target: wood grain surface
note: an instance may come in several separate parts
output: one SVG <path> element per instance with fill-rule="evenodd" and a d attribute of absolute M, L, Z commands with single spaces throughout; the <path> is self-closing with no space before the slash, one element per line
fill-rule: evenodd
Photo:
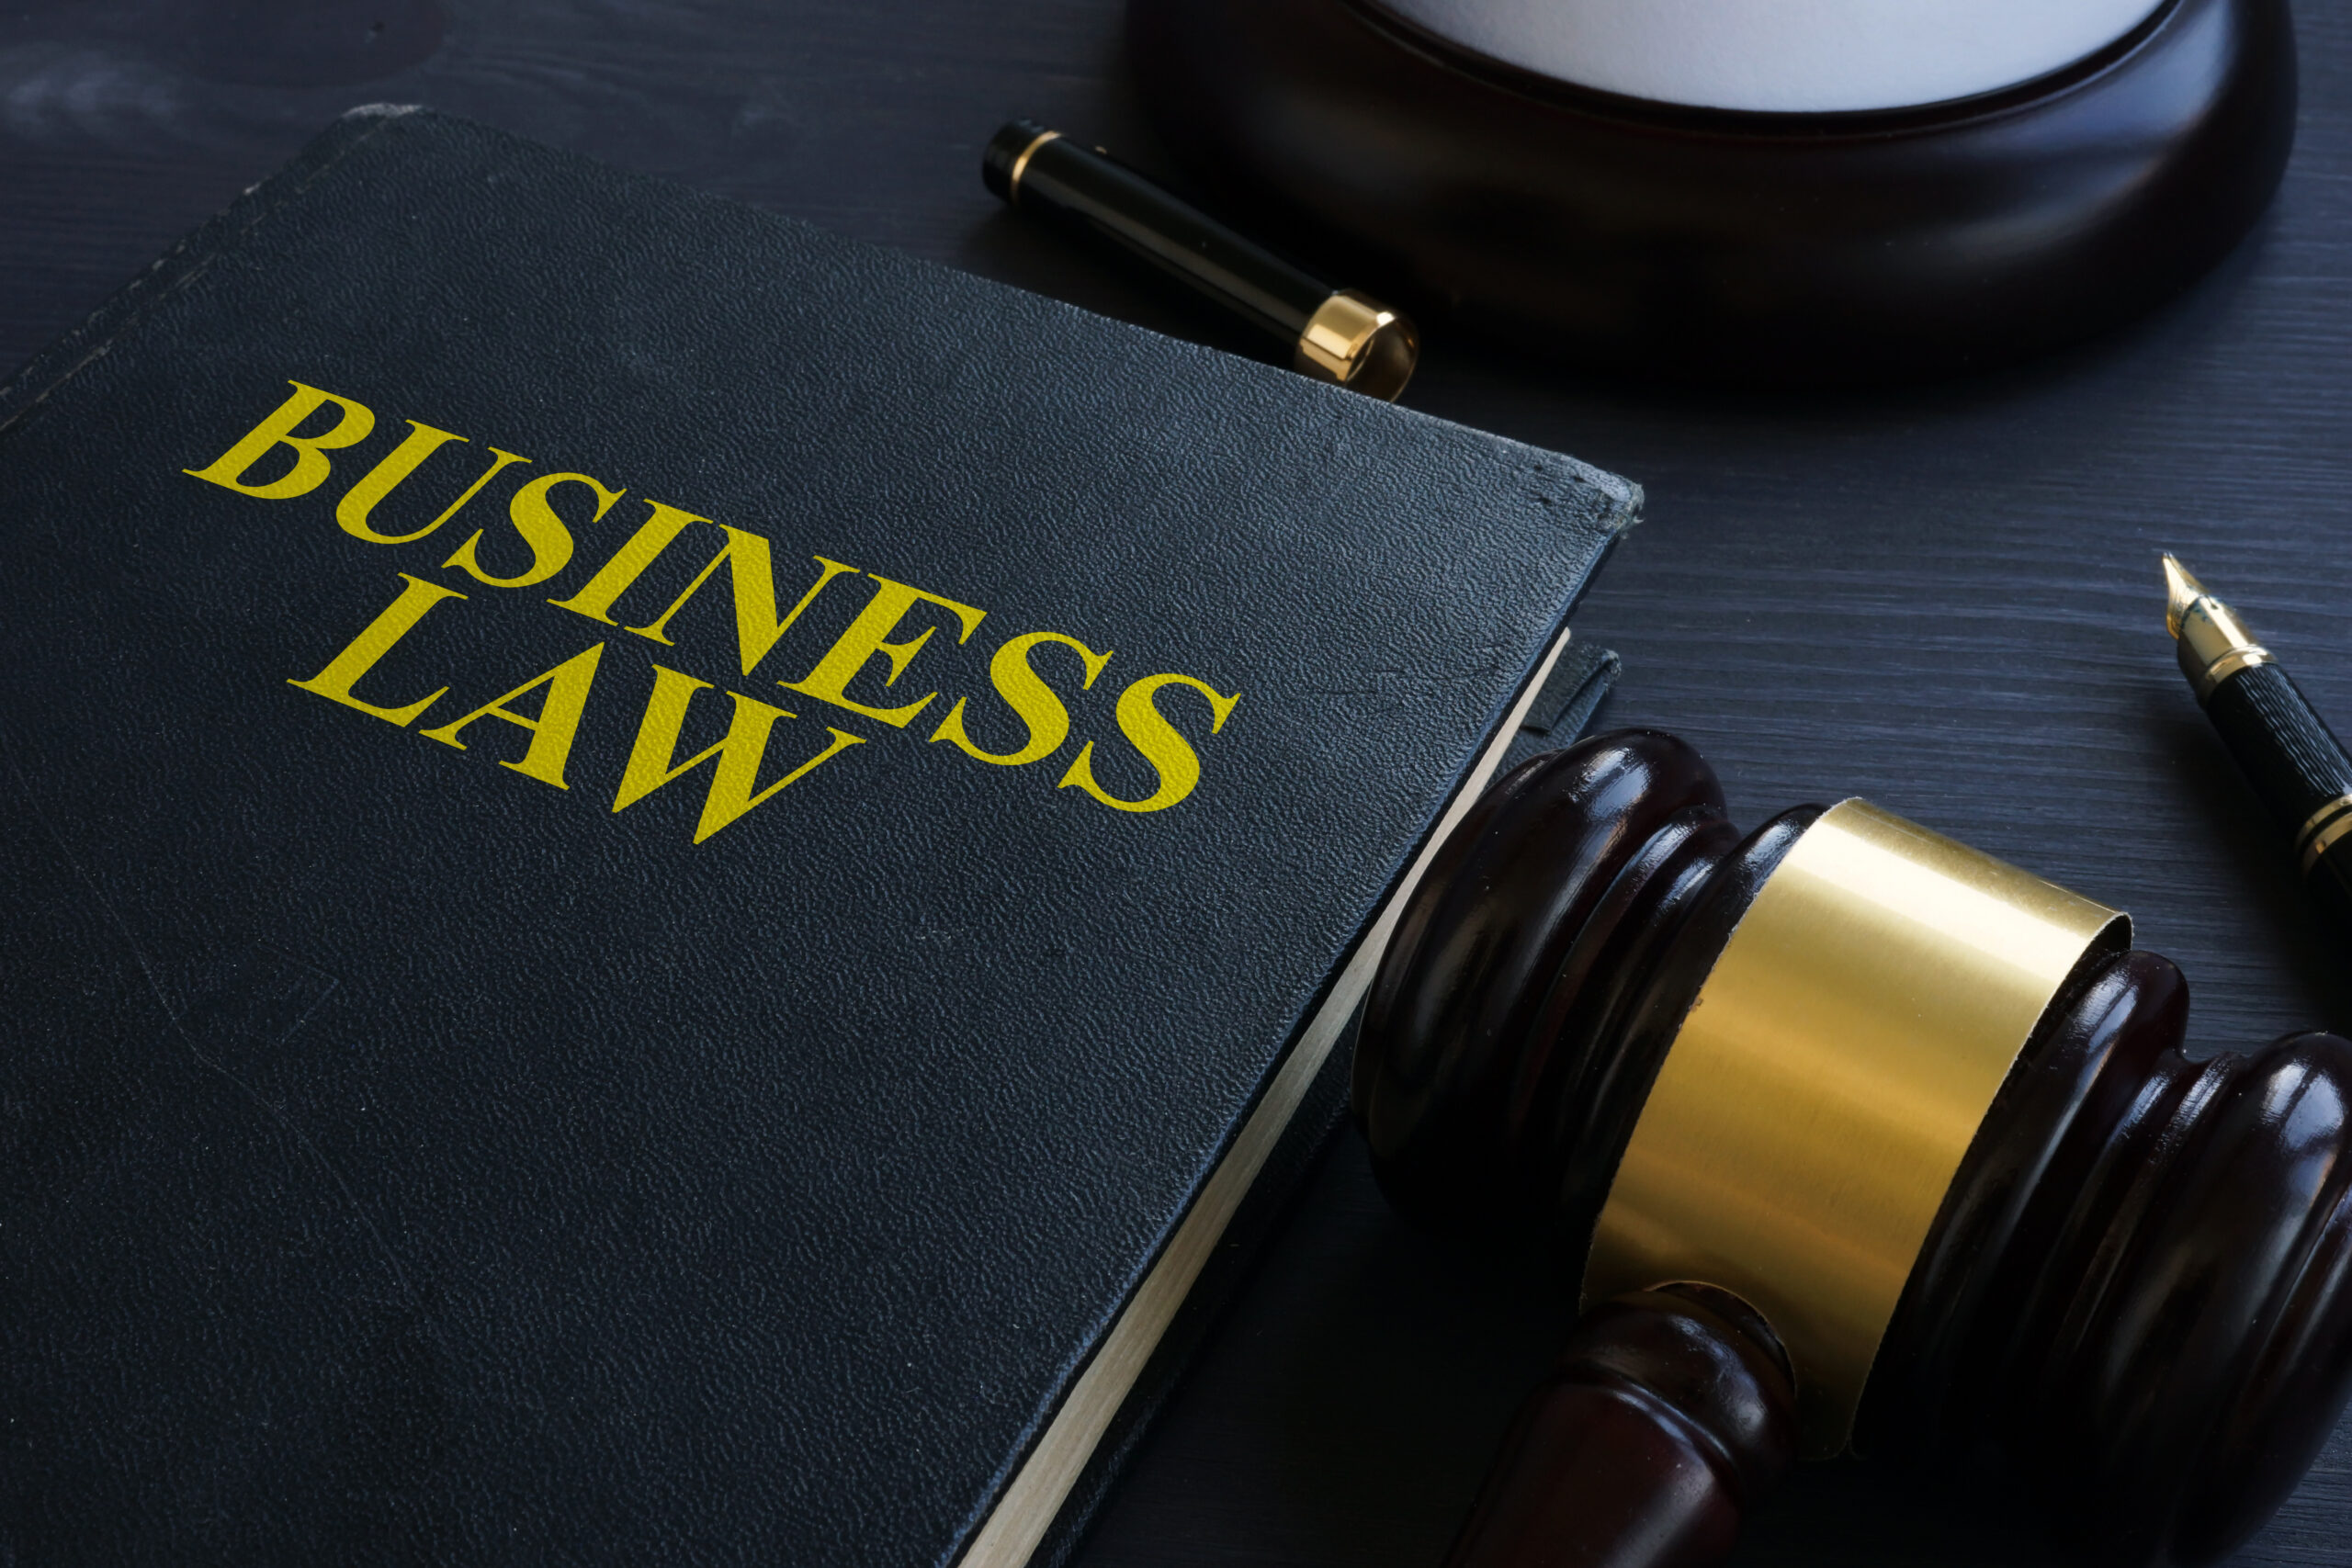
<path fill-rule="evenodd" d="M 1579 630 L 1623 650 L 1626 672 L 1608 720 L 1674 728 L 1707 750 L 1747 823 L 1792 803 L 1858 794 L 2134 913 L 2143 944 L 2176 957 L 2197 987 L 2196 1040 L 2218 1049 L 2316 1024 L 2352 1030 L 2352 939 L 2314 926 L 2287 859 L 2174 671 L 2154 556 L 2169 546 L 2245 613 L 2325 711 L 2352 720 L 2352 3 L 2315 0 L 2299 14 L 2304 75 L 2300 141 L 2277 207 L 2256 236 L 2194 293 L 2124 335 L 2026 368 L 1929 389 L 1833 399 L 1700 399 L 1602 383 L 1435 334 L 1411 406 L 1578 455 L 1645 483 L 1649 514 L 1595 590 Z M 978 148 L 1004 118 L 1033 116 L 1166 173 L 1125 79 L 1116 0 L 1002 0 L 991 6 L 884 0 L 64 0 L 0 9 L 0 362 L 24 358 L 347 106 L 422 101 L 1161 328 L 1204 336 L 1185 310 L 1004 212 L 978 186 Z M 1562 1325 L 1558 1302 L 1404 1229 L 1384 1208 L 1351 1137 L 1342 1139 L 1079 1557 L 1091 1568 L 1214 1563 L 1425 1568 L 1438 1561 L 1513 1403 L 1542 1370 Z M 2028 1565 L 2052 1562 L 2018 1494 L 1993 1472 L 1911 1480 L 1856 1461 L 1803 1469 L 1740 1550 L 1742 1564 Z M 2346 1428 L 2272 1526 L 2233 1561 L 2263 1565 L 2352 1563 L 2352 1427 Z"/>

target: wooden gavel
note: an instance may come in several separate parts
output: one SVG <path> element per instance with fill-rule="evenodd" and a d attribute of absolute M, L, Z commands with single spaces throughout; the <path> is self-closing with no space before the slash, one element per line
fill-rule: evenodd
<path fill-rule="evenodd" d="M 1674 736 L 1624 730 L 1530 761 L 1494 786 L 1449 838 L 1408 903 L 1369 997 L 1355 1065 L 1353 1109 L 1389 1199 L 1430 1227 L 1538 1252 L 1581 1274 L 1583 1312 L 1552 1372 L 1520 1409 L 1448 1568 L 1700 1568 L 1729 1552 L 1743 1519 L 1798 1454 L 1926 1455 L 1998 1444 L 2086 1561 L 2129 1565 L 2211 1561 L 2261 1526 L 2324 1442 L 2352 1383 L 2352 1040 L 2293 1034 L 2247 1055 L 2184 1056 L 2188 986 L 2168 959 L 2131 949 L 2129 919 L 1859 801 L 1790 809 L 1742 838 L 1706 762 Z"/>

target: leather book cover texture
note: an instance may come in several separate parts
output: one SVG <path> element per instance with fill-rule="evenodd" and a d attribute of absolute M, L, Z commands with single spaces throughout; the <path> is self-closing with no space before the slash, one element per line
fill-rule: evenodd
<path fill-rule="evenodd" d="M 1639 502 L 1633 487 L 1582 466 L 452 118 L 357 110 L 173 253 L 0 391 L 0 1267 L 1 1554 L 15 1562 L 658 1562 L 951 1564 L 965 1555 L 1219 1168 L 1472 769 L 1511 725 L 1589 575 Z"/>

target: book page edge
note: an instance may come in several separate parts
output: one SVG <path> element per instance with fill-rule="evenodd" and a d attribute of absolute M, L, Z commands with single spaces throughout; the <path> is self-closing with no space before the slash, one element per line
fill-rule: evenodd
<path fill-rule="evenodd" d="M 1026 1568 L 1097 1447 L 1280 1139 L 1368 987 L 1405 905 L 1444 841 L 1483 793 L 1573 636 L 1564 626 L 1394 892 L 1162 1253 L 1121 1314 L 961 1560 L 958 1568 Z"/>

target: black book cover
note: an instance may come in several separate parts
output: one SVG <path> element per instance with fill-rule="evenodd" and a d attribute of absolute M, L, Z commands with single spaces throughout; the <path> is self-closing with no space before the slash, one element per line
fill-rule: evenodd
<path fill-rule="evenodd" d="M 1170 1314 L 1296 1106 L 1329 1121 L 1312 1088 L 1394 894 L 1471 775 L 1498 760 L 1589 574 L 1639 501 L 1632 487 L 1582 466 L 440 116 L 379 109 L 349 116 L 0 390 L 0 1259 L 6 1269 L 0 1546 L 15 1561 L 656 1560 L 926 1564 L 1026 1557 L 1094 1448 Z"/>

